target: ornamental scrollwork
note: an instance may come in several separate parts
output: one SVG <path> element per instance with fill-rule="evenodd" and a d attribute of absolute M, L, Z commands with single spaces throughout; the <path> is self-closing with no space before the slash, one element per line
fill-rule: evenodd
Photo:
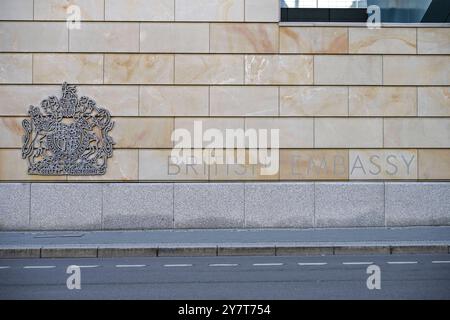
<path fill-rule="evenodd" d="M 30 119 L 23 120 L 22 125 L 25 131 L 23 139 L 22 158 L 28 160 L 28 175 L 70 175 L 75 176 L 102 175 L 106 173 L 108 158 L 112 157 L 114 140 L 108 135 L 114 124 L 108 111 L 97 106 L 95 101 L 85 96 L 79 98 L 75 86 L 63 82 L 62 89 L 62 95 L 59 99 L 54 96 L 49 97 L 41 102 L 40 107 L 30 106 L 29 113 Z"/>

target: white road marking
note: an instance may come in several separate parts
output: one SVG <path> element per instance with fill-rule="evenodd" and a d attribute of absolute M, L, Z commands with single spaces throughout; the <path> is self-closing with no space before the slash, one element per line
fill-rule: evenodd
<path fill-rule="evenodd" d="M 165 264 L 164 267 L 192 267 L 192 264 Z"/>
<path fill-rule="evenodd" d="M 82 268 L 96 268 L 100 266 L 98 265 L 80 265 L 77 267 Z"/>
<path fill-rule="evenodd" d="M 254 263 L 253 266 L 280 266 L 284 265 L 284 263 Z"/>
<path fill-rule="evenodd" d="M 419 262 L 415 261 L 396 261 L 392 262 L 386 262 L 389 264 L 394 265 L 409 264 L 416 264 Z"/>
<path fill-rule="evenodd" d="M 317 263 L 298 263 L 299 266 L 318 266 L 327 265 L 327 263 L 325 262 L 319 262 Z"/>
<path fill-rule="evenodd" d="M 11 267 L 9 266 L 0 266 L 0 269 L 8 269 Z"/>
<path fill-rule="evenodd" d="M 145 265 L 139 265 L 135 264 L 137 265 L 117 265 L 114 267 L 119 268 L 139 268 L 147 266 Z"/>
<path fill-rule="evenodd" d="M 432 261 L 433 264 L 449 264 L 450 262 L 450 261 Z"/>
<path fill-rule="evenodd" d="M 346 265 L 371 265 L 374 263 L 372 262 L 344 262 L 341 264 Z"/>
<path fill-rule="evenodd" d="M 209 264 L 210 267 L 233 267 L 238 266 L 238 264 Z"/>
<path fill-rule="evenodd" d="M 25 266 L 22 268 L 27 269 L 47 269 L 56 268 L 56 266 Z"/>

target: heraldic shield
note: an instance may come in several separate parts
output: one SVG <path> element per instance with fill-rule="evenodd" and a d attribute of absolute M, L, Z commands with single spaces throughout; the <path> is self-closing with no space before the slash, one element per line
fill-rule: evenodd
<path fill-rule="evenodd" d="M 114 124 L 111 120 L 110 113 L 105 109 L 97 107 L 96 102 L 87 97 L 78 98 L 76 87 L 65 83 L 62 86 L 62 95 L 60 99 L 54 96 L 49 97 L 41 102 L 40 107 L 30 106 L 29 113 L 30 119 L 25 119 L 22 123 L 25 133 L 23 140 L 22 157 L 28 161 L 28 174 L 35 175 L 69 175 L 80 176 L 105 174 L 107 167 L 107 159 L 113 156 L 113 140 L 108 134 L 112 129 Z"/>

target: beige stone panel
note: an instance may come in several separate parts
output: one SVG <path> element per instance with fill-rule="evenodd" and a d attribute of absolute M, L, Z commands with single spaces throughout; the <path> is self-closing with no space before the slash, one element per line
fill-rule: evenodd
<path fill-rule="evenodd" d="M 76 12 L 70 6 L 77 6 L 80 10 L 80 17 L 82 21 L 89 20 L 103 20 L 104 16 L 104 0 L 34 0 L 34 20 L 65 20 Z"/>
<path fill-rule="evenodd" d="M 171 150 L 139 150 L 139 180 L 162 180 L 160 181 L 168 180 L 208 180 L 208 166 L 204 163 L 200 162 L 191 164 L 180 164 L 173 160 L 176 159 L 172 157 Z M 191 157 L 195 157 L 194 152 Z"/>
<path fill-rule="evenodd" d="M 175 21 L 244 21 L 244 0 L 175 0 Z"/>
<path fill-rule="evenodd" d="M 280 27 L 280 52 L 284 53 L 348 53 L 348 35 L 347 28 L 327 27 Z"/>
<path fill-rule="evenodd" d="M 105 20 L 128 21 L 174 21 L 174 0 L 105 0 Z"/>
<path fill-rule="evenodd" d="M 105 108 L 110 112 L 112 116 L 136 116 L 140 113 L 138 111 L 139 89 L 137 86 L 77 86 L 79 97 L 86 96 L 96 101 L 98 107 Z"/>
<path fill-rule="evenodd" d="M 381 148 L 383 145 L 383 120 L 379 118 L 346 118 L 317 118 L 315 121 L 315 148 Z"/>
<path fill-rule="evenodd" d="M 173 118 L 114 118 L 115 124 L 113 130 L 111 131 L 111 135 L 115 143 L 115 148 L 172 148 L 171 136 L 173 129 Z"/>
<path fill-rule="evenodd" d="M 243 56 L 239 55 L 175 55 L 175 84 L 243 84 L 244 65 Z"/>
<path fill-rule="evenodd" d="M 322 85 L 382 85 L 382 56 L 365 56 L 349 55 L 345 56 L 329 55 L 322 55 L 314 57 L 314 83 Z"/>
<path fill-rule="evenodd" d="M 245 21 L 250 22 L 278 22 L 280 19 L 280 11 L 279 0 L 245 0 Z"/>
<path fill-rule="evenodd" d="M 252 86 L 214 86 L 210 88 L 210 108 L 211 116 L 278 116 L 278 87 L 272 87 L 266 86 L 262 87 Z"/>
<path fill-rule="evenodd" d="M 32 54 L 8 54 L 0 53 L 0 83 L 32 83 Z"/>
<path fill-rule="evenodd" d="M 185 130 L 186 133 L 189 133 L 190 141 L 182 140 L 180 139 L 176 141 L 175 146 L 179 148 L 222 148 L 226 148 L 226 129 L 233 130 L 239 129 L 244 130 L 244 118 L 175 118 L 175 129 L 180 131 Z M 215 129 L 216 133 L 221 135 L 222 139 L 218 140 L 212 138 L 208 138 L 206 131 L 211 132 L 209 129 Z M 206 141 L 202 141 L 204 137 Z"/>
<path fill-rule="evenodd" d="M 33 0 L 0 0 L 0 20 L 33 20 Z"/>
<path fill-rule="evenodd" d="M 28 163 L 26 159 L 22 159 L 22 154 L 20 149 L 0 149 L 0 181 L 7 181 L 28 180 L 33 181 L 40 180 L 53 181 L 57 181 L 66 180 L 66 176 L 52 176 L 32 175 L 28 175 Z"/>
<path fill-rule="evenodd" d="M 450 66 L 450 56 L 384 56 L 383 69 L 384 78 L 383 79 L 385 85 L 450 85 L 450 74 L 447 66 Z"/>
<path fill-rule="evenodd" d="M 105 174 L 101 176 L 69 176 L 66 178 L 70 181 L 106 181 L 110 180 L 125 181 L 129 181 L 138 180 L 138 150 L 113 150 L 113 157 L 107 160 L 107 170 Z"/>
<path fill-rule="evenodd" d="M 349 172 L 350 180 L 387 180 L 404 179 L 406 180 L 417 179 L 417 150 L 373 149 L 354 149 L 349 151 Z"/>
<path fill-rule="evenodd" d="M 391 148 L 450 148 L 450 118 L 435 119 L 433 118 L 425 118 L 405 119 L 398 118 L 394 119 L 384 119 L 384 146 Z"/>
<path fill-rule="evenodd" d="M 450 54 L 450 28 L 418 28 L 418 54 Z"/>
<path fill-rule="evenodd" d="M 313 57 L 304 55 L 245 55 L 245 84 L 278 84 L 282 85 L 309 84 L 313 84 Z"/>
<path fill-rule="evenodd" d="M 0 87 L 0 115 L 13 116 L 11 115 L 22 116 L 27 115 L 30 105 L 39 106 L 42 100 L 50 96 L 55 96 L 59 98 L 61 95 L 61 85 L 4 85 Z M 77 86 L 78 97 L 87 96 L 97 102 L 97 106 L 108 109 L 113 116 L 134 116 L 138 115 L 138 87 L 126 86 Z"/>
<path fill-rule="evenodd" d="M 19 117 L 4 117 L 0 119 L 0 148 L 22 148 L 22 138 L 25 132 L 22 126 L 22 120 L 25 118 Z"/>
<path fill-rule="evenodd" d="M 210 51 L 213 53 L 278 53 L 278 25 L 271 23 L 212 23 L 210 29 Z"/>
<path fill-rule="evenodd" d="M 139 23 L 119 23 L 111 22 L 101 23 L 83 22 L 80 29 L 74 29 L 70 30 L 70 51 L 77 52 L 139 52 Z"/>
<path fill-rule="evenodd" d="M 241 149 L 214 149 L 212 150 L 205 150 L 210 153 L 204 156 L 205 158 L 218 159 L 217 163 L 209 163 L 209 179 L 217 181 L 241 181 L 258 180 L 262 181 L 269 180 L 279 180 L 279 149 L 266 149 L 262 150 L 254 149 L 249 150 Z"/>
<path fill-rule="evenodd" d="M 330 87 L 320 86 L 314 87 L 304 86 L 288 86 L 284 87 L 280 87 L 280 116 L 348 116 L 348 87 Z"/>
<path fill-rule="evenodd" d="M 104 75 L 105 83 L 110 84 L 173 84 L 173 55 L 134 54 L 129 55 L 125 54 L 105 54 L 105 68 Z"/>
<path fill-rule="evenodd" d="M 280 180 L 348 180 L 348 150 L 334 150 L 330 149 L 318 150 L 308 150 L 281 150 L 280 157 Z"/>
<path fill-rule="evenodd" d="M 72 84 L 101 84 L 103 81 L 103 55 L 99 54 L 33 54 L 33 83 L 56 83 L 60 84 L 66 81 Z"/>
<path fill-rule="evenodd" d="M 68 31 L 65 22 L 0 22 L 0 51 L 7 52 L 64 52 L 68 50 Z"/>
<path fill-rule="evenodd" d="M 29 106 L 32 105 L 39 106 L 41 101 L 49 96 L 56 95 L 57 97 L 61 89 L 58 85 L 44 86 L 20 85 L 2 85 L 0 88 L 0 115 L 13 116 L 25 116 L 28 114 Z"/>
<path fill-rule="evenodd" d="M 272 143 L 270 143 L 271 139 L 271 130 L 275 129 L 279 129 L 279 148 L 313 148 L 313 119 L 309 118 L 247 118 L 245 121 L 246 130 L 253 129 L 259 130 L 264 129 L 268 130 L 268 147 L 273 147 Z"/>
<path fill-rule="evenodd" d="M 419 179 L 439 180 L 440 179 L 450 179 L 450 150 L 448 149 L 439 150 L 435 149 L 422 149 L 418 151 L 419 153 Z"/>
<path fill-rule="evenodd" d="M 418 104 L 419 116 L 450 116 L 450 87 L 418 87 Z"/>
<path fill-rule="evenodd" d="M 209 116 L 209 88 L 206 86 L 141 86 L 140 91 L 140 116 Z"/>
<path fill-rule="evenodd" d="M 366 54 L 416 54 L 416 28 L 382 28 L 378 29 L 372 28 L 349 28 L 349 53 Z"/>
<path fill-rule="evenodd" d="M 209 23 L 141 23 L 140 28 L 140 52 L 185 53 L 209 53 Z"/>
<path fill-rule="evenodd" d="M 350 116 L 417 116 L 417 95 L 416 88 L 406 87 L 349 87 L 349 112 Z"/>

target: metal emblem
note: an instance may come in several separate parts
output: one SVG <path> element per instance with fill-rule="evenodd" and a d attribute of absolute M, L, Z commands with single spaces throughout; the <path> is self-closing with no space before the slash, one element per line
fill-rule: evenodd
<path fill-rule="evenodd" d="M 78 98 L 76 87 L 63 82 L 62 89 L 62 95 L 60 99 L 54 96 L 49 97 L 41 102 L 40 107 L 30 106 L 28 114 L 32 118 L 23 120 L 22 125 L 25 130 L 25 134 L 23 138 L 22 158 L 28 160 L 28 175 L 67 175 L 80 176 L 105 174 L 107 166 L 107 158 L 112 157 L 114 140 L 107 134 L 112 130 L 114 124 L 111 120 L 110 113 L 105 109 L 97 107 L 96 102 L 87 97 Z"/>

